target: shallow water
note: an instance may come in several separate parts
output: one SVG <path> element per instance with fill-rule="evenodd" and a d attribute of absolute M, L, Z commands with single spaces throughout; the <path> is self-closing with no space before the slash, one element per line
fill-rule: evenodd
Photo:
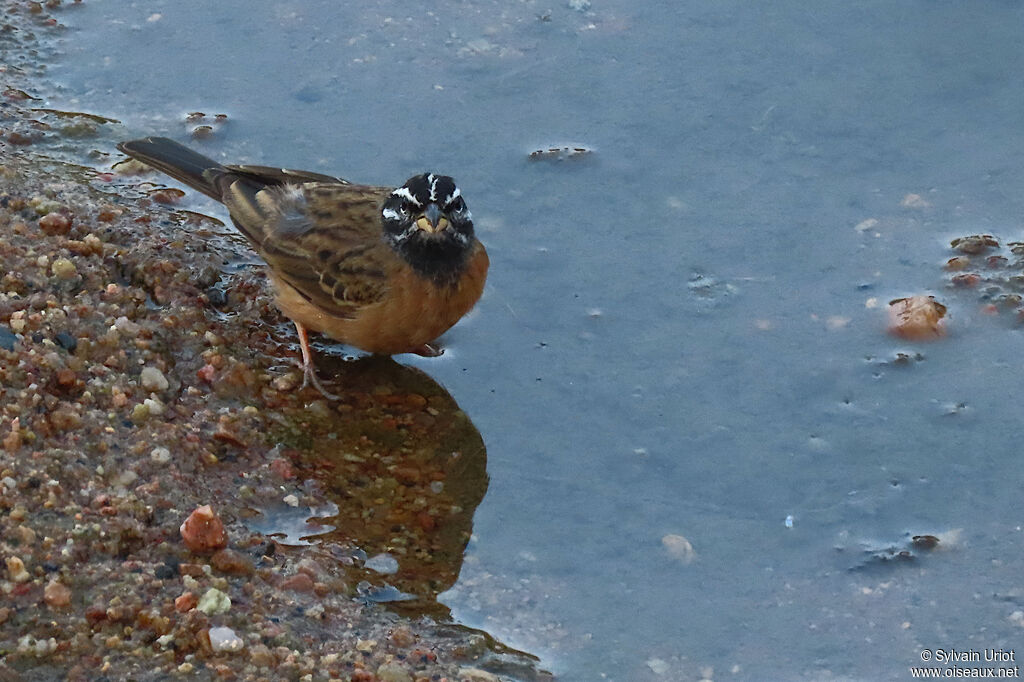
<path fill-rule="evenodd" d="M 415 14 L 400 2 L 96 2 L 63 11 L 66 58 L 49 69 L 63 90 L 53 106 L 102 114 L 125 122 L 117 134 L 189 137 L 188 111 L 229 115 L 199 147 L 220 159 L 321 170 L 365 182 L 396 183 L 427 168 L 456 176 L 493 260 L 488 289 L 476 312 L 447 335 L 442 359 L 399 358 L 424 369 L 456 398 L 486 442 L 490 488 L 477 510 L 460 580 L 440 597 L 459 621 L 533 653 L 565 681 L 732 679 L 905 679 L 923 649 L 1011 648 L 1021 641 L 1024 600 L 1019 432 L 1020 327 L 979 313 L 978 291 L 951 290 L 942 268 L 953 237 L 982 232 L 1020 240 L 1024 44 L 1019 39 L 1024 7 L 1008 2 L 958 3 L 702 3 L 595 1 L 581 12 L 563 3 L 449 2 Z M 933 293 L 950 307 L 950 338 L 923 346 L 885 335 L 885 303 L 913 293 Z M 568 143 L 593 151 L 577 158 L 529 160 L 529 152 Z M 696 553 L 687 564 L 662 545 L 669 535 L 685 536 Z M 910 535 L 939 535 L 940 545 L 931 552 L 911 547 Z M 922 354 L 906 363 L 894 362 L 899 351 Z"/>

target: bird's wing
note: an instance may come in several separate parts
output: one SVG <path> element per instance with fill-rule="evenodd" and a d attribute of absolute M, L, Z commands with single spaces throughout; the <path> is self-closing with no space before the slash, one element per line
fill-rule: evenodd
<path fill-rule="evenodd" d="M 226 176 L 217 183 L 235 224 L 253 243 L 274 273 L 324 312 L 337 317 L 352 317 L 363 307 L 381 300 L 387 291 L 389 271 L 398 264 L 398 257 L 384 241 L 381 232 L 380 205 L 391 190 L 385 188 L 335 183 L 311 183 L 267 186 L 247 171 L 230 178 Z"/>
<path fill-rule="evenodd" d="M 309 171 L 253 165 L 226 165 L 228 170 L 238 175 L 246 176 L 264 184 L 295 184 L 309 182 L 344 184 L 350 184 L 346 180 L 332 176 Z"/>

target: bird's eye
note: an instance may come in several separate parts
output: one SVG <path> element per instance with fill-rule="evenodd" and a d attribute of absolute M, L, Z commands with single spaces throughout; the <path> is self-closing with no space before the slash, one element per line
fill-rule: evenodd
<path fill-rule="evenodd" d="M 463 213 L 466 209 L 466 205 L 464 201 L 461 197 L 457 197 L 456 199 L 452 201 L 447 205 L 446 210 L 451 213 Z"/>

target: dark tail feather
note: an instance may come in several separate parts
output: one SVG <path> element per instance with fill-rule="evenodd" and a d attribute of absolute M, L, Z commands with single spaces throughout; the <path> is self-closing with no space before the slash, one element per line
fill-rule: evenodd
<path fill-rule="evenodd" d="M 223 165 L 168 138 L 160 137 L 150 137 L 119 143 L 118 149 L 132 157 L 219 201 L 222 197 L 214 182 L 217 177 L 227 170 Z"/>

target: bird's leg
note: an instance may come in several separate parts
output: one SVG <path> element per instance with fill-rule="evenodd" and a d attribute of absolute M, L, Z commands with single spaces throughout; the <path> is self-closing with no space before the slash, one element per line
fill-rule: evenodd
<path fill-rule="evenodd" d="M 316 374 L 312 358 L 312 351 L 309 345 L 308 337 L 306 328 L 298 322 L 294 321 L 297 332 L 299 338 L 302 355 L 302 367 L 304 374 L 304 380 L 301 388 L 305 388 L 310 385 L 317 389 L 324 397 L 330 400 L 338 400 L 339 397 L 327 391 L 320 382 Z"/>
<path fill-rule="evenodd" d="M 419 355 L 423 357 L 436 357 L 440 356 L 444 353 L 444 349 L 428 343 L 425 343 L 417 347 L 409 350 L 408 352 Z"/>

